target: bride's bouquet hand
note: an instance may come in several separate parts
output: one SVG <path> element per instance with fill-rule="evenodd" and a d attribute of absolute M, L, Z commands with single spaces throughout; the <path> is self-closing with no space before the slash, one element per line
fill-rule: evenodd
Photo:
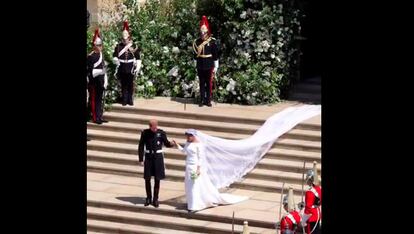
<path fill-rule="evenodd" d="M 200 171 L 198 170 L 196 171 L 192 171 L 191 174 L 191 179 L 193 180 L 197 179 L 200 173 Z"/>

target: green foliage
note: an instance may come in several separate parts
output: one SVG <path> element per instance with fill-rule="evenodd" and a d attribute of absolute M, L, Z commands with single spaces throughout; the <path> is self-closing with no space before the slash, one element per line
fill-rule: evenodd
<path fill-rule="evenodd" d="M 198 96 L 199 89 L 193 59 L 192 41 L 197 38 L 200 17 L 207 14 L 213 35 L 217 40 L 220 51 L 220 65 L 216 82 L 215 98 L 220 102 L 248 104 L 257 104 L 280 102 L 281 92 L 288 86 L 295 69 L 297 49 L 293 38 L 300 33 L 299 12 L 290 1 L 283 0 L 271 1 L 243 0 L 174 0 L 168 1 L 148 0 L 142 8 L 133 0 L 126 0 L 123 4 L 118 6 L 116 10 L 108 15 L 100 27 L 104 43 L 104 54 L 108 67 L 110 81 L 108 95 L 106 100 L 108 104 L 114 102 L 119 94 L 120 87 L 114 75 L 115 66 L 112 62 L 113 49 L 120 39 L 123 20 L 128 19 L 133 40 L 141 48 L 142 69 L 136 80 L 136 96 L 150 98 L 156 95 L 178 97 Z M 88 49 L 90 49 L 92 34 L 88 33 Z M 172 68 L 176 68 L 175 74 L 167 75 Z"/>

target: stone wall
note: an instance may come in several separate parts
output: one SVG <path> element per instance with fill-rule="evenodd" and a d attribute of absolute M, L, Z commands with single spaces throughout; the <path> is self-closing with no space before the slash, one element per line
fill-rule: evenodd
<path fill-rule="evenodd" d="M 124 0 L 87 0 L 87 8 L 89 11 L 91 15 L 90 22 L 91 22 L 91 26 L 97 24 L 97 21 L 98 23 L 100 19 L 99 16 L 99 11 L 101 10 L 102 6 L 106 6 L 115 5 L 115 4 L 123 1 Z M 138 2 L 143 3 L 141 4 L 145 3 L 146 0 L 138 0 Z"/>

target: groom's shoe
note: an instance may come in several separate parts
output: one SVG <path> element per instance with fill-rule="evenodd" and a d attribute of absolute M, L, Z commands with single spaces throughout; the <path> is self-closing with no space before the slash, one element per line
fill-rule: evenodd
<path fill-rule="evenodd" d="M 153 204 L 154 207 L 158 208 L 159 207 L 159 203 L 158 200 L 154 199 L 152 204 Z"/>
<path fill-rule="evenodd" d="M 147 206 L 151 204 L 151 198 L 146 198 L 146 200 L 144 204 L 144 206 Z"/>

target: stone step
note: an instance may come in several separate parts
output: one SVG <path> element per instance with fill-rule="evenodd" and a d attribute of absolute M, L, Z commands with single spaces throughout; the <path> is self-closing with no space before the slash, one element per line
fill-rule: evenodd
<path fill-rule="evenodd" d="M 284 138 L 279 138 L 273 146 L 273 148 L 279 148 L 297 150 L 306 151 L 317 152 L 321 153 L 321 142 L 315 141 L 309 141 L 296 139 Z"/>
<path fill-rule="evenodd" d="M 87 136 L 92 139 L 103 141 L 115 142 L 131 144 L 137 145 L 139 141 L 140 137 L 139 132 L 133 133 L 129 133 L 114 131 L 110 131 L 103 129 L 87 129 Z M 307 150 L 315 152 L 320 152 L 321 148 L 320 146 L 320 142 L 314 141 L 310 141 L 297 139 L 293 139 L 283 136 L 277 140 L 275 144 L 273 144 L 272 148 L 278 148 L 289 149 L 302 150 L 306 151 Z M 174 134 L 174 132 L 167 132 L 169 138 L 175 139 L 178 143 L 183 144 L 186 142 L 186 138 L 184 134 Z M 184 129 L 179 132 L 185 131 Z M 308 131 L 307 129 L 302 131 Z"/>
<path fill-rule="evenodd" d="M 98 125 L 90 122 L 87 123 L 88 130 L 91 129 L 116 132 L 130 133 L 139 135 L 141 131 L 148 128 L 148 124 L 143 124 L 131 123 L 111 121 L 102 125 Z M 222 132 L 203 130 L 203 132 L 210 135 L 228 139 L 242 139 L 246 138 L 250 136 L 249 134 L 242 134 L 234 133 Z M 168 137 L 178 137 L 182 136 L 186 129 L 187 128 L 179 128 L 164 126 L 159 125 L 159 128 L 165 130 Z"/>
<path fill-rule="evenodd" d="M 99 199 L 100 201 L 111 202 L 118 202 L 137 205 L 138 204 L 144 205 L 146 192 L 145 191 L 145 180 L 141 177 L 135 177 L 118 175 L 106 174 L 95 172 L 87 172 L 87 186 L 88 192 L 87 196 L 88 200 L 93 199 Z M 186 209 L 185 189 L 184 181 L 179 181 L 163 180 L 161 185 L 162 189 L 162 194 L 159 199 L 161 203 L 160 208 L 170 208 L 175 210 Z M 269 192 L 257 191 L 249 189 L 242 189 L 226 187 L 221 189 L 219 191 L 239 195 L 248 196 L 250 201 L 267 201 L 279 206 L 280 200 L 280 192 Z M 301 185 L 290 184 L 284 183 L 285 189 L 284 194 L 286 194 L 287 188 L 288 186 L 292 186 L 295 190 L 301 191 Z M 220 207 L 235 208 L 241 206 L 245 207 L 245 202 L 244 202 L 226 206 L 218 206 Z M 294 198 L 296 203 L 301 200 L 301 193 L 295 194 Z M 212 214 L 208 211 L 216 210 L 218 207 L 213 208 L 200 211 L 202 213 Z M 277 182 L 271 183 L 267 182 L 268 185 L 276 185 L 281 188 L 283 183 Z M 264 207 L 256 206 L 255 209 L 267 210 L 273 206 Z M 253 179 L 245 179 L 247 182 L 255 180 Z M 127 194 L 130 197 L 119 197 Z M 307 189 L 306 184 L 303 189 Z"/>
<path fill-rule="evenodd" d="M 144 124 L 148 124 L 150 119 L 156 118 L 161 128 L 164 126 L 166 127 L 185 128 L 183 129 L 192 128 L 197 129 L 203 131 L 207 130 L 212 131 L 226 132 L 233 133 L 252 134 L 256 131 L 259 126 L 257 125 L 253 125 L 233 123 L 222 123 L 214 121 L 202 120 L 182 119 L 178 118 L 168 117 L 141 115 L 136 114 L 122 113 L 106 112 L 104 116 L 108 121 L 120 122 L 129 123 Z"/>
<path fill-rule="evenodd" d="M 285 182 L 291 184 L 299 184 L 299 186 L 302 182 L 303 174 L 301 173 L 294 172 L 288 171 L 284 171 L 269 169 L 265 169 L 256 167 L 252 170 L 246 175 L 245 174 L 244 178 L 251 178 L 256 179 L 273 182 L 277 181 L 280 182 Z M 320 180 L 322 179 L 319 176 Z"/>
<path fill-rule="evenodd" d="M 219 122 L 234 123 L 248 124 L 255 125 L 262 125 L 266 119 L 247 117 L 230 116 L 226 115 L 202 113 L 196 113 L 180 111 L 164 110 L 156 110 L 147 108 L 133 107 L 125 107 L 118 104 L 114 104 L 111 109 L 111 112 L 122 113 L 126 113 L 142 115 L 155 116 L 169 117 L 185 119 L 202 120 L 215 121 Z"/>
<path fill-rule="evenodd" d="M 229 133 L 244 134 L 249 136 L 255 133 L 256 131 L 261 125 L 256 125 L 236 124 L 228 123 L 224 124 L 219 122 L 209 121 L 188 120 L 176 118 L 161 117 L 157 117 L 159 122 L 160 128 L 168 127 L 179 128 L 183 129 L 192 128 L 197 129 L 203 131 L 222 132 Z M 136 124 L 142 126 L 132 126 L 135 128 L 126 130 L 135 133 L 140 129 L 148 128 L 148 121 L 154 117 L 149 116 L 120 113 L 116 113 L 106 112 L 105 117 L 108 121 L 113 122 L 129 123 Z M 298 131 L 295 137 L 300 133 L 299 135 L 305 138 L 307 137 L 314 138 L 316 135 L 316 140 L 320 140 L 320 131 L 315 131 L 307 130 L 302 128 L 294 129 L 285 134 L 295 133 L 295 131 Z M 311 124 L 306 126 L 305 128 L 310 127 L 312 128 L 316 126 Z M 110 124 L 106 123 L 106 124 L 100 126 L 104 126 L 110 127 Z M 117 125 L 118 129 L 123 127 L 119 125 Z M 178 134 L 182 134 L 182 131 L 178 133 Z M 120 131 L 125 131 L 125 127 L 124 129 Z"/>
<path fill-rule="evenodd" d="M 192 214 L 182 211 L 179 216 L 166 216 L 155 213 L 146 213 L 134 211 L 131 206 L 128 210 L 121 210 L 118 205 L 116 210 L 99 207 L 87 206 L 87 214 L 88 220 L 97 220 L 114 222 L 124 224 L 154 227 L 173 230 L 186 231 L 192 233 L 211 233 L 226 234 L 232 231 L 232 225 L 227 223 L 218 222 L 201 220 L 192 218 Z M 251 233 L 262 233 L 265 231 L 271 231 L 258 227 L 250 226 Z M 234 227 L 235 232 L 239 233 L 243 231 L 243 226 L 239 224 L 235 224 Z M 163 212 L 159 209 L 157 209 L 161 213 Z"/>
<path fill-rule="evenodd" d="M 102 162 L 107 162 L 121 164 L 130 165 L 134 165 L 138 166 L 138 155 L 116 153 L 101 151 L 87 150 L 87 156 L 88 160 Z M 302 174 L 303 168 L 303 162 L 283 160 L 267 158 L 262 158 L 258 163 L 255 168 L 260 168 L 265 169 L 282 171 L 291 172 Z M 185 155 L 181 155 L 183 156 L 174 158 L 165 157 L 164 161 L 167 167 L 171 169 L 174 168 L 184 169 L 185 161 Z M 313 168 L 313 164 L 308 162 L 305 166 L 305 171 Z M 320 174 L 321 165 L 318 163 L 317 167 Z M 175 164 L 179 164 L 179 166 L 174 166 Z"/>
<path fill-rule="evenodd" d="M 230 205 L 223 205 L 202 210 L 192 214 L 188 214 L 186 210 L 187 207 L 183 182 L 176 182 L 165 180 L 161 181 L 160 204 L 159 208 L 155 208 L 151 206 L 146 207 L 143 205 L 145 200 L 145 188 L 143 179 L 115 175 L 105 176 L 103 181 L 101 174 L 87 172 L 88 182 L 87 205 L 89 206 L 151 214 L 156 214 L 166 216 L 190 217 L 195 219 L 214 222 L 231 223 L 233 212 L 235 212 L 235 224 L 241 224 L 245 220 L 249 221 L 249 226 L 253 226 L 263 228 L 273 228 L 273 224 L 279 219 L 280 201 L 281 197 L 280 192 L 266 192 L 233 188 L 220 190 L 223 192 L 238 195 L 249 196 L 248 200 L 238 203 Z M 294 201 L 296 205 L 301 199 L 301 194 L 294 195 Z M 286 194 L 288 185 L 285 184 L 284 194 Z M 285 213 L 282 209 L 281 216 Z"/>
<path fill-rule="evenodd" d="M 256 166 L 255 168 L 261 168 L 265 169 L 282 171 L 291 172 L 302 174 L 303 170 L 303 162 L 297 161 L 292 161 L 279 159 L 267 158 L 262 158 Z M 308 169 L 313 169 L 313 164 L 309 162 L 305 164 L 305 174 Z M 317 164 L 317 168 L 319 173 L 321 172 L 321 164 Z"/>
<path fill-rule="evenodd" d="M 155 226 L 151 226 L 135 225 L 122 223 L 114 221 L 115 222 L 109 221 L 105 221 L 93 219 L 87 219 L 87 234 L 107 233 L 114 234 L 112 233 L 133 234 L 162 234 L 171 233 L 171 229 L 166 228 L 162 228 Z M 181 234 L 192 234 L 193 232 L 174 230 L 174 233 Z"/>
<path fill-rule="evenodd" d="M 245 179 L 244 179 L 240 182 L 233 183 L 230 187 L 231 188 L 243 189 L 247 190 L 260 191 L 274 193 L 278 193 L 280 194 L 282 192 L 283 182 L 277 181 L 269 181 L 251 178 L 247 178 Z M 293 189 L 294 194 L 298 196 L 302 194 L 302 185 L 300 184 L 289 184 Z M 287 183 L 285 181 L 284 193 L 286 193 L 286 185 Z M 306 189 L 306 184 L 304 184 L 304 189 Z"/>
<path fill-rule="evenodd" d="M 317 161 L 319 164 L 321 161 L 321 154 L 317 152 L 311 152 L 283 149 L 273 148 L 268 151 L 264 156 L 264 158 L 284 159 L 288 160 L 299 161 L 304 162 L 302 161 L 310 162 Z M 138 155 L 138 145 L 118 143 L 101 141 L 96 140 L 92 140 L 87 142 L 87 150 L 93 150 L 109 152 L 117 153 Z M 164 148 L 165 157 L 172 158 L 179 158 L 183 157 L 183 153 L 177 149 L 173 148 Z"/>
<path fill-rule="evenodd" d="M 269 192 L 276 191 L 280 191 L 282 187 L 281 185 L 283 182 L 291 184 L 297 190 L 296 193 L 301 192 L 302 177 L 299 173 L 297 177 L 295 177 L 291 174 L 286 174 L 278 173 L 278 175 L 267 175 L 264 170 L 254 169 L 259 171 L 251 172 L 248 174 L 246 179 L 242 179 L 240 182 L 236 182 L 229 186 L 232 188 L 240 188 L 252 190 L 269 191 Z M 94 161 L 87 161 L 87 171 L 101 173 L 117 175 L 121 175 L 135 177 L 143 177 L 143 167 L 134 166 L 130 165 L 123 165 L 111 163 L 98 162 Z M 184 171 L 177 170 L 166 168 L 166 176 L 165 180 L 171 181 L 182 182 L 184 181 Z M 250 183 L 251 179 L 255 181 L 254 183 Z"/>
<path fill-rule="evenodd" d="M 286 139 L 284 138 L 303 140 L 312 141 L 321 142 L 321 131 L 308 130 L 302 129 L 293 129 L 280 136 L 281 139 Z"/>
<path fill-rule="evenodd" d="M 245 117 L 224 115 L 219 113 L 209 113 L 201 110 L 196 112 L 192 111 L 170 110 L 163 110 L 153 109 L 142 107 L 138 107 L 122 106 L 119 104 L 114 104 L 109 112 L 120 113 L 126 113 L 142 115 L 155 116 L 170 117 L 184 119 L 205 120 L 212 121 L 216 121 L 221 123 L 225 122 L 254 125 L 261 126 L 267 120 L 264 118 Z M 307 120 L 297 125 L 298 128 L 320 130 L 321 123 L 320 116 L 318 121 L 313 121 Z M 277 109 L 276 107 L 275 112 L 276 113 L 284 109 Z"/>
<path fill-rule="evenodd" d="M 255 168 L 247 174 L 244 178 L 250 178 L 263 180 L 270 181 L 275 182 L 273 181 L 284 182 L 294 184 L 302 184 L 302 174 L 292 172 L 271 170 L 259 168 Z M 143 167 L 135 165 L 114 163 L 110 162 L 94 161 L 87 161 L 88 168 L 102 168 L 106 170 L 111 170 L 115 173 L 119 174 L 124 175 L 128 173 L 135 175 L 143 175 Z M 173 180 L 183 181 L 184 179 L 185 163 L 180 160 L 169 159 L 165 159 L 166 175 Z"/>

